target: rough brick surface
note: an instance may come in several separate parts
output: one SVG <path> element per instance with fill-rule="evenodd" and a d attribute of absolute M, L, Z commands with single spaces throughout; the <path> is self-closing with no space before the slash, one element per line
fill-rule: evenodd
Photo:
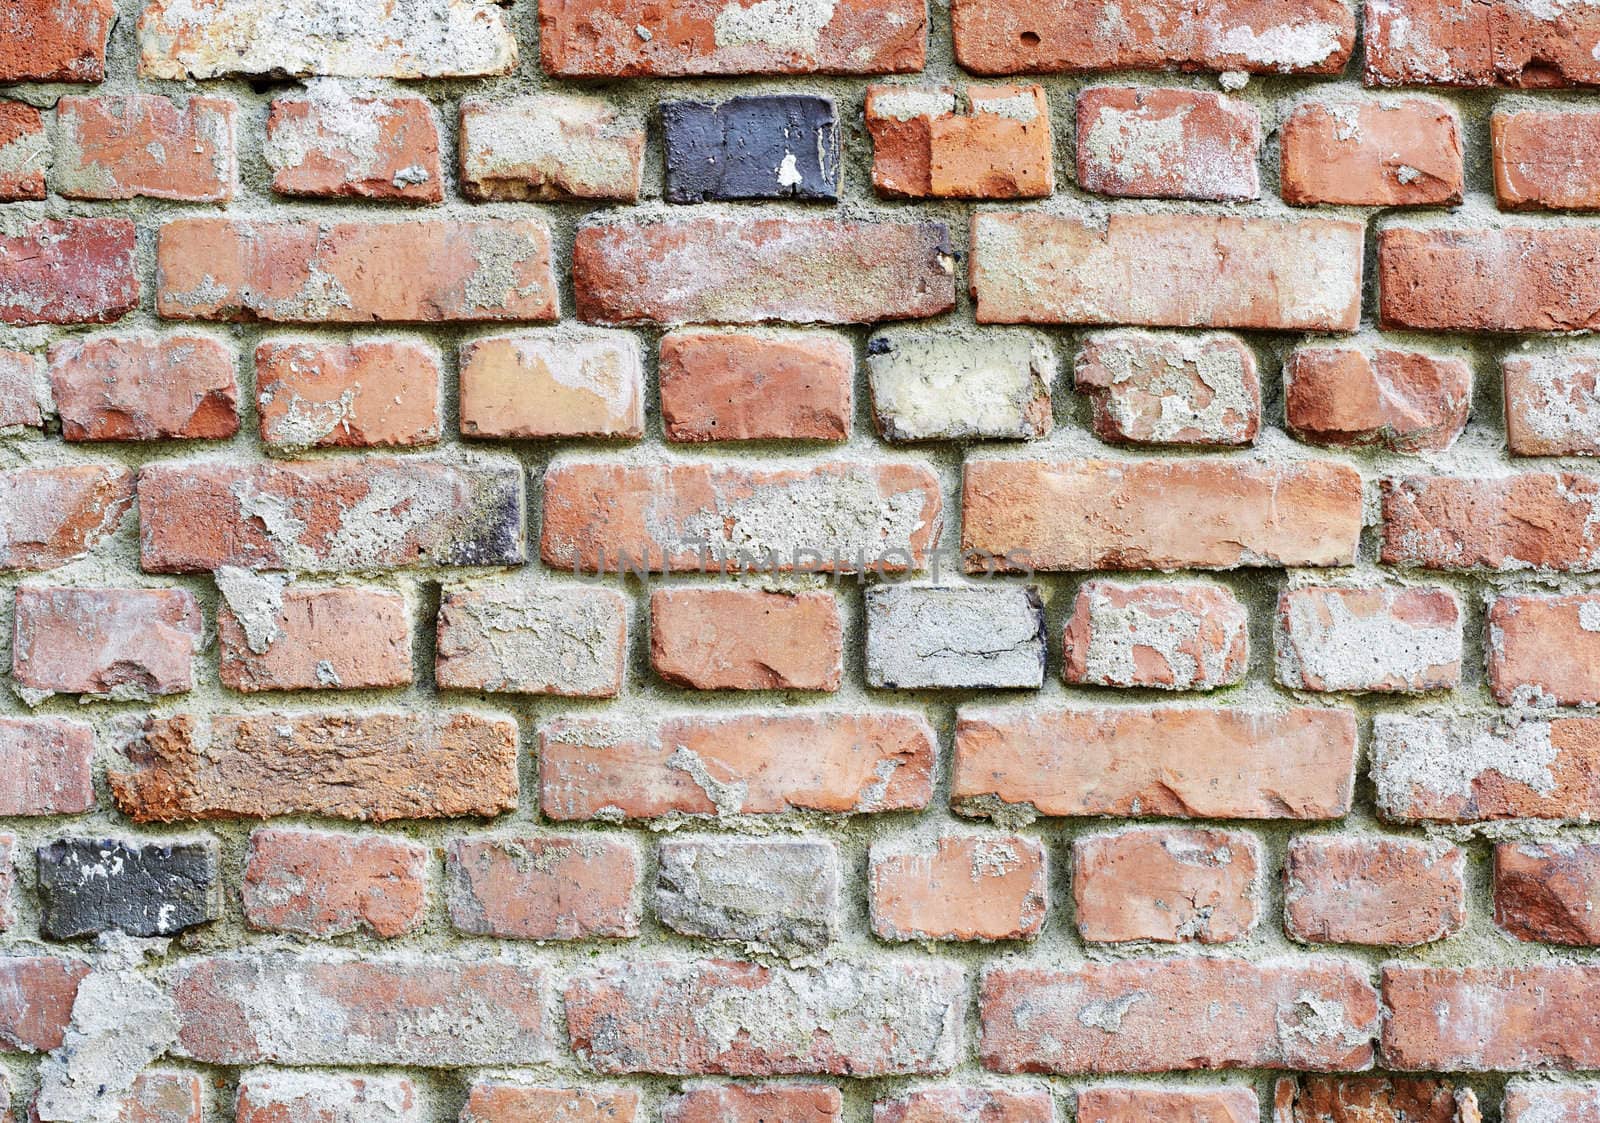
<path fill-rule="evenodd" d="M 7 816 L 71 815 L 95 808 L 96 799 L 91 772 L 95 749 L 92 727 L 80 722 L 55 717 L 0 719 L 0 755 L 8 763 L 0 783 L 0 814 Z"/>
<path fill-rule="evenodd" d="M 421 1118 L 417 1092 L 412 1081 L 400 1076 L 351 1076 L 297 1073 L 283 1070 L 250 1072 L 240 1082 L 235 1103 L 236 1123 L 272 1123 L 291 1118 L 306 1123 L 417 1123 Z"/>
<path fill-rule="evenodd" d="M 463 193 L 480 200 L 594 199 L 632 201 L 640 193 L 645 135 L 642 124 L 622 116 L 605 100 L 581 97 L 542 95 L 524 98 L 465 99 L 460 108 L 460 175 Z"/>
<path fill-rule="evenodd" d="M 1137 1087 L 1098 1086 L 1084 1089 L 1078 1096 L 1078 1117 L 1081 1123 L 1145 1123 L 1150 1120 L 1160 1120 L 1172 1123 L 1254 1123 L 1261 1115 L 1256 1093 L 1252 1089 L 1237 1087 L 1173 1091 Z"/>
<path fill-rule="evenodd" d="M 463 436 L 490 438 L 536 438 L 583 437 L 637 439 L 643 435 L 644 395 L 642 359 L 638 340 L 626 333 L 603 329 L 561 328 L 544 332 L 482 338 L 463 345 L 460 357 L 460 423 Z"/>
<path fill-rule="evenodd" d="M 1446 1081 L 1425 1078 L 1349 1077 L 1321 1077 L 1282 1078 L 1276 1083 L 1274 1095 L 1274 1123 L 1330 1123 L 1357 1118 L 1378 1123 L 1479 1123 L 1477 1095 L 1470 1089 L 1456 1087 Z"/>
<path fill-rule="evenodd" d="M 1261 423 L 1261 391 L 1255 356 L 1238 337 L 1222 333 L 1194 336 L 1121 330 L 1094 333 L 1084 338 L 1074 366 L 1075 388 L 1089 398 L 1095 435 L 1114 444 L 1234 446 L 1254 443 Z"/>
<path fill-rule="evenodd" d="M 1522 940 L 1586 947 L 1600 945 L 1600 921 L 1594 916 L 1592 902 L 1600 886 L 1600 851 L 1593 844 L 1523 845 L 1505 842 L 1496 846 L 1494 857 L 1494 912 L 1497 925 Z"/>
<path fill-rule="evenodd" d="M 959 113 L 953 88 L 880 85 L 868 88 L 865 113 L 873 144 L 873 185 L 887 197 L 1001 199 L 1043 197 L 1053 193 L 1055 182 L 1053 145 L 1048 97 L 1041 86 L 973 85 L 965 89 L 966 110 Z"/>
<path fill-rule="evenodd" d="M 754 1085 L 734 1084 L 697 1088 L 668 1098 L 662 1114 L 662 1123 L 837 1123 L 841 1120 L 842 1098 L 837 1089 L 824 1084 L 784 1082 Z"/>
<path fill-rule="evenodd" d="M 1050 1092 L 1040 1089 L 996 1089 L 977 1087 L 937 1087 L 910 1092 L 893 1098 L 876 1101 L 873 1110 L 873 1123 L 994 1123 L 1055 1123 L 1056 1117 Z"/>
<path fill-rule="evenodd" d="M 1015 836 L 944 836 L 933 842 L 887 840 L 873 845 L 868 878 L 868 893 L 874 933 L 885 940 L 983 941 L 1029 939 L 1037 935 L 1045 922 L 1048 875 L 1045 849 L 1033 840 Z"/>
<path fill-rule="evenodd" d="M 17 325 L 46 324 L 111 323 L 136 307 L 141 287 L 134 268 L 134 223 L 123 218 L 89 218 L 49 219 L 0 231 L 0 323 Z"/>
<path fill-rule="evenodd" d="M 1514 456 L 1600 455 L 1600 357 L 1589 349 L 1560 349 L 1527 354 L 1509 354 L 1502 359 L 1506 439 L 1509 452 Z"/>
<path fill-rule="evenodd" d="M 1178 690 L 1205 690 L 1238 683 L 1246 673 L 1249 652 L 1248 615 L 1236 597 L 1225 587 L 1197 582 L 1133 584 L 1090 579 L 1079 587 L 1063 636 L 1063 677 L 1074 684 Z"/>
<path fill-rule="evenodd" d="M 0 429 L 43 428 L 47 401 L 45 370 L 41 357 L 24 350 L 0 350 Z"/>
<path fill-rule="evenodd" d="M 825 949 L 838 936 L 841 880 L 837 853 L 830 843 L 808 839 L 746 840 L 671 839 L 663 841 L 658 851 L 658 872 L 651 902 L 660 922 L 680 934 L 782 956 L 799 957 Z"/>
<path fill-rule="evenodd" d="M 1251 835 L 1235 832 L 1150 828 L 1083 837 L 1073 842 L 1073 888 L 1076 924 L 1085 941 L 1126 942 L 1134 941 L 1224 943 L 1243 938 L 1256 925 L 1262 861 L 1259 844 Z"/>
<path fill-rule="evenodd" d="M 833 100 L 815 96 L 786 95 L 732 98 L 722 102 L 670 101 L 661 106 L 665 175 L 663 198 L 672 203 L 788 198 L 821 201 L 837 200 L 840 170 L 838 124 Z"/>
<path fill-rule="evenodd" d="M 91 553 L 114 531 L 133 502 L 134 479 L 131 472 L 110 466 L 79 464 L 56 467 L 16 468 L 0 471 L 0 510 L 8 529 L 0 545 L 0 570 L 50 570 Z"/>
<path fill-rule="evenodd" d="M 1377 258 L 1380 324 L 1385 328 L 1485 332 L 1565 332 L 1592 329 L 1600 322 L 1593 300 L 1600 291 L 1600 268 L 1595 265 L 1600 236 L 1586 229 L 1561 229 L 1523 226 L 1455 229 L 1395 225 L 1380 231 Z"/>
<path fill-rule="evenodd" d="M 1496 598 L 1490 605 L 1487 620 L 1487 678 L 1492 695 L 1501 705 L 1542 701 L 1563 705 L 1600 704 L 1600 597 L 1588 594 L 1564 596 L 1513 595 Z"/>
<path fill-rule="evenodd" d="M 1417 475 L 1382 480 L 1383 538 L 1381 560 L 1387 564 L 1439 570 L 1510 571 L 1540 569 L 1561 572 L 1589 572 L 1600 563 L 1600 537 L 1592 524 L 1592 514 L 1600 500 L 1600 486 L 1593 477 L 1574 473 L 1532 472 L 1485 479 Z"/>
<path fill-rule="evenodd" d="M 233 196 L 237 175 L 234 132 L 236 104 L 228 99 L 196 97 L 180 107 L 166 98 L 146 94 L 117 98 L 65 96 L 56 105 L 57 135 L 52 183 L 59 195 L 87 199 L 125 199 L 141 196 L 191 202 L 224 202 Z"/>
<path fill-rule="evenodd" d="M 505 585 L 449 589 L 441 599 L 437 630 L 435 676 L 439 687 L 505 693 L 548 694 L 578 697 L 613 697 L 621 688 L 626 639 L 626 601 L 612 590 L 576 587 Z"/>
<path fill-rule="evenodd" d="M 1077 100 L 1077 181 L 1080 189 L 1104 195 L 1224 201 L 1257 199 L 1261 190 L 1257 165 L 1262 131 L 1257 111 L 1247 103 L 1217 94 L 1185 90 L 1106 86 L 1083 89 Z"/>
<path fill-rule="evenodd" d="M 1291 841 L 1284 866 L 1286 931 L 1302 942 L 1411 946 L 1454 935 L 1465 923 L 1464 853 L 1458 848 L 1409 839 L 1387 838 L 1327 838 L 1311 836 Z"/>
<path fill-rule="evenodd" d="M 1595 144 L 1600 141 L 1600 114 L 1589 112 L 1495 112 L 1490 121 L 1495 194 L 1502 210 L 1600 210 L 1600 164 L 1595 157 Z"/>
<path fill-rule="evenodd" d="M 842 677 L 843 631 L 836 597 L 826 592 L 784 593 L 734 589 L 680 588 L 655 590 L 650 597 L 650 655 L 652 668 L 667 682 L 687 688 L 710 690 L 838 690 Z"/>
<path fill-rule="evenodd" d="M 18 687 L 43 697 L 55 692 L 114 698 L 139 698 L 188 692 L 193 683 L 193 660 L 201 644 L 202 622 L 199 602 L 186 590 L 87 589 L 25 585 L 16 592 L 11 672 Z"/>
<path fill-rule="evenodd" d="M 1600 84 L 1600 62 L 1583 43 L 1595 37 L 1597 19 L 1589 10 L 1552 9 L 1526 0 L 1492 0 L 1482 3 L 1471 0 L 1384 0 L 1364 8 L 1365 80 L 1370 85 L 1443 85 L 1447 86 L 1551 88 Z"/>
<path fill-rule="evenodd" d="M 876 333 L 868 343 L 867 366 L 878 433 L 891 442 L 919 442 L 968 438 L 1027 439 L 1047 435 L 1052 427 L 1051 385 L 1055 374 L 1055 353 L 1048 340 L 1034 333 L 1005 330 L 972 332 L 926 331 L 911 329 Z"/>
<path fill-rule="evenodd" d="M 1568 1123 L 1593 1123 L 1600 1118 L 1600 1087 L 1593 1085 L 1567 1085 L 1518 1080 L 1514 1080 L 1507 1085 L 1502 1110 L 1504 1123 L 1537 1123 L 1541 1117 L 1558 1119 Z"/>
<path fill-rule="evenodd" d="M 1285 411 L 1288 431 L 1307 443 L 1340 447 L 1379 444 L 1395 452 L 1411 453 L 1447 450 L 1467 424 L 1472 392 L 1472 371 L 1464 359 L 1380 347 L 1371 352 L 1349 346 L 1298 347 L 1285 363 Z"/>
<path fill-rule="evenodd" d="M 41 930 L 54 940 L 115 931 L 138 937 L 174 936 L 184 930 L 216 919 L 221 915 L 217 855 L 213 846 L 198 842 L 135 844 L 119 839 L 68 838 L 41 847 L 38 852 L 38 887 L 43 906 Z"/>
<path fill-rule="evenodd" d="M 374 590 L 285 588 L 275 580 L 253 581 L 234 570 L 218 579 L 223 599 L 217 610 L 220 678 L 224 685 L 242 692 L 331 689 L 359 689 L 405 685 L 412 680 L 409 614 L 403 595 Z"/>
<path fill-rule="evenodd" d="M 667 440 L 677 442 L 773 440 L 842 441 L 850 436 L 855 359 L 848 342 L 840 335 L 822 332 L 713 332 L 687 330 L 668 333 L 661 339 L 658 365 L 662 423 Z"/>
<path fill-rule="evenodd" d="M 1381 982 L 1385 1011 L 1381 1052 L 1388 1067 L 1405 1071 L 1518 1071 L 1595 1067 L 1597 1049 L 1591 1027 L 1600 972 L 1590 966 L 1559 966 L 1432 968 L 1396 964 L 1384 967 Z M 1473 1018 L 1439 1018 L 1439 1004 L 1476 1011 Z"/>
<path fill-rule="evenodd" d="M 45 199 L 46 193 L 45 171 L 48 161 L 48 144 L 44 120 L 38 110 L 26 103 L 14 101 L 0 101 L 0 202 Z"/>
<path fill-rule="evenodd" d="M 450 918 L 461 932 L 521 939 L 572 939 L 637 935 L 639 919 L 634 903 L 638 860 L 632 847 L 624 843 L 573 837 L 529 837 L 454 841 L 446 852 Z"/>
<path fill-rule="evenodd" d="M 253 928 L 318 937 L 332 937 L 365 930 L 381 937 L 395 937 L 416 929 L 422 923 L 426 900 L 427 850 L 403 839 L 264 827 L 252 832 L 241 887 L 245 918 Z"/>
<path fill-rule="evenodd" d="M 1036 589 L 1028 586 L 927 586 L 894 585 L 868 590 L 866 601 L 866 679 L 870 686 L 891 689 L 968 688 L 1036 688 L 1042 684 L 1045 664 L 1045 630 L 1043 606 Z"/>
<path fill-rule="evenodd" d="M 10 4 L 0 17 L 4 46 L 0 46 L 0 80 L 11 82 L 35 80 L 77 82 L 97 82 L 104 77 L 107 39 L 115 14 L 115 5 L 109 0 L 73 0 L 66 4 L 28 3 Z"/>
<path fill-rule="evenodd" d="M 349 198 L 420 203 L 441 202 L 443 195 L 439 126 L 431 105 L 422 98 L 395 97 L 391 98 L 351 97 L 338 85 L 319 86 L 310 98 L 277 98 L 271 104 L 263 153 L 274 174 L 271 188 L 280 194 L 316 198 Z"/>
<path fill-rule="evenodd" d="M 473 1085 L 461 1115 L 461 1123 L 524 1123 L 528 1120 L 554 1120 L 560 1123 L 636 1123 L 640 1095 L 631 1089 L 584 1087 L 534 1087 L 518 1084 L 484 1080 Z"/>
<path fill-rule="evenodd" d="M 1296 108 L 1280 126 L 1282 194 L 1285 201 L 1296 205 L 1339 204 L 1374 206 L 1410 206 L 1460 203 L 1464 184 L 1463 157 L 1459 121 L 1452 107 L 1435 99 L 1409 98 L 1401 100 L 1308 102 Z"/>
<path fill-rule="evenodd" d="M 1460 681 L 1462 656 L 1461 608 L 1455 596 L 1446 589 L 1415 587 L 1350 588 L 1307 586 L 1286 591 L 1279 599 L 1277 619 L 1277 677 L 1286 687 L 1323 692 L 1364 691 L 1413 694 L 1449 689 Z"/>
<path fill-rule="evenodd" d="M 337 345 L 302 338 L 259 343 L 254 357 L 261 440 L 271 447 L 296 452 L 309 448 L 357 448 L 428 445 L 437 441 L 441 433 L 441 364 L 437 350 L 415 341 L 373 340 Z"/>
<path fill-rule="evenodd" d="M 224 439 L 239 431 L 238 391 L 232 350 L 214 336 L 139 334 L 90 336 L 57 344 L 48 351 L 51 391 L 64 438 L 70 441 Z"/>

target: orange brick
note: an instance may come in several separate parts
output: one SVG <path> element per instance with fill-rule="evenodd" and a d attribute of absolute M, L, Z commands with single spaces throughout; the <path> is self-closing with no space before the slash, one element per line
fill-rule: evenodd
<path fill-rule="evenodd" d="M 1224 587 L 1197 582 L 1127 585 L 1092 579 L 1079 586 L 1063 637 L 1064 679 L 1075 684 L 1179 690 L 1207 690 L 1243 681 L 1248 665 L 1248 614 L 1232 592 Z"/>
<path fill-rule="evenodd" d="M 1492 600 L 1487 619 L 1487 678 L 1492 695 L 1502 705 L 1548 702 L 1564 705 L 1600 704 L 1600 603 L 1600 594 L 1577 594 L 1565 596 L 1509 595 Z"/>
<path fill-rule="evenodd" d="M 1589 1029 L 1600 1006 L 1600 968 L 1586 965 L 1537 965 L 1517 967 L 1418 967 L 1390 963 L 1383 968 L 1381 978 L 1386 1013 L 1382 1033 L 1382 1051 L 1386 1067 L 1401 1070 L 1470 1072 L 1590 1069 L 1600 1063 L 1600 1041 Z M 1470 1017 L 1439 1017 L 1440 1009 L 1474 1012 Z"/>
<path fill-rule="evenodd" d="M 19 101 L 0 101 L 0 202 L 46 199 L 45 167 L 47 163 L 48 145 L 43 118 L 38 109 Z"/>
<path fill-rule="evenodd" d="M 1501 210 L 1600 210 L 1600 113 L 1577 111 L 1497 111 L 1490 118 L 1495 193 Z"/>
<path fill-rule="evenodd" d="M 1414 946 L 1452 936 L 1465 926 L 1464 853 L 1457 847 L 1412 839 L 1326 836 L 1302 836 L 1289 843 L 1284 870 L 1285 896 L 1285 927 L 1291 937 L 1304 942 L 1392 946 Z"/>
<path fill-rule="evenodd" d="M 222 202 L 233 197 L 237 175 L 234 135 L 235 103 L 227 98 L 191 97 L 182 107 L 162 96 L 134 94 L 112 98 L 64 96 L 57 103 L 57 140 L 52 182 L 57 193 L 74 198 L 118 200 L 141 196 L 193 202 Z"/>
<path fill-rule="evenodd" d="M 1342 1075 L 1335 1077 L 1280 1078 L 1275 1084 L 1274 1123 L 1337 1123 L 1349 1119 L 1359 1119 L 1366 1123 L 1481 1123 L 1475 1092 L 1437 1079 Z"/>
<path fill-rule="evenodd" d="M 1587 350 L 1554 349 L 1540 352 L 1505 355 L 1501 361 L 1508 451 L 1514 456 L 1600 455 L 1600 355 Z"/>
<path fill-rule="evenodd" d="M 637 936 L 640 917 L 637 901 L 638 855 L 630 842 L 589 835 L 566 837 L 466 838 L 453 840 L 446 849 L 446 872 L 451 920 L 458 930 L 468 934 L 517 939 L 558 940 Z"/>
<path fill-rule="evenodd" d="M 781 1084 L 747 1085 L 740 1084 L 698 1088 L 670 1097 L 663 1110 L 662 1123 L 842 1123 L 842 1097 L 838 1089 L 820 1084 Z"/>
<path fill-rule="evenodd" d="M 258 345 L 254 357 L 261 440 L 267 445 L 281 449 L 420 446 L 437 443 L 441 432 L 441 361 L 433 346 L 414 341 L 376 340 L 339 344 L 307 339 L 269 340 Z"/>
<path fill-rule="evenodd" d="M 145 332 L 133 335 L 78 337 L 52 345 L 48 353 L 51 388 L 65 439 L 71 441 L 194 439 L 220 440 L 238 432 L 238 390 L 232 350 L 219 339 L 198 335 L 164 335 Z"/>
<path fill-rule="evenodd" d="M 1591 843 L 1570 842 L 1544 845 L 1496 844 L 1494 855 L 1494 915 L 1497 926 L 1519 939 L 1576 947 L 1600 947 L 1600 920 L 1594 913 L 1593 901 L 1600 890 L 1600 848 Z"/>
<path fill-rule="evenodd" d="M 1105 195 L 1228 201 L 1254 200 L 1260 194 L 1258 164 L 1261 135 L 1260 115 L 1249 103 L 1213 93 L 1181 89 L 1100 86 L 1080 91 L 1077 101 L 1076 177 L 1080 189 Z"/>
<path fill-rule="evenodd" d="M 1600 565 L 1600 532 L 1594 516 L 1600 509 L 1600 481 L 1573 473 L 1526 473 L 1483 479 L 1420 475 L 1381 480 L 1383 527 L 1381 561 L 1385 564 L 1444 570 L 1516 571 L 1530 568 L 1566 572 L 1590 572 Z"/>
<path fill-rule="evenodd" d="M 996 199 L 1046 197 L 1054 192 L 1054 153 L 1048 101 L 1042 86 L 973 85 L 966 88 L 967 112 L 957 113 L 953 88 L 875 85 L 868 88 L 865 113 L 873 144 L 873 184 L 882 195 L 918 198 L 965 198 Z"/>
<path fill-rule="evenodd" d="M 140 284 L 134 261 L 135 231 L 133 222 L 126 218 L 100 217 L 92 218 L 47 219 L 23 225 L 13 233 L 0 233 L 0 325 L 103 323 L 115 322 L 139 304 Z"/>
<path fill-rule="evenodd" d="M 998 1089 L 974 1087 L 944 1087 L 919 1090 L 891 1099 L 880 1099 L 874 1104 L 873 1123 L 1013 1123 L 1057 1123 L 1051 1094 L 1045 1089 Z"/>
<path fill-rule="evenodd" d="M 65 3 L 24 2 L 6 7 L 0 25 L 0 82 L 35 81 L 98 82 L 104 78 L 107 38 L 117 11 L 112 0 L 71 0 Z"/>
<path fill-rule="evenodd" d="M 663 428 L 668 441 L 694 442 L 780 439 L 842 441 L 849 438 L 853 397 L 854 354 L 847 340 L 839 335 L 817 331 L 714 332 L 687 330 L 670 332 L 660 340 L 659 379 Z"/>
<path fill-rule="evenodd" d="M 1370 351 L 1348 346 L 1309 346 L 1296 348 L 1285 363 L 1285 411 L 1288 428 L 1298 439 L 1314 444 L 1342 447 L 1378 444 L 1401 453 L 1448 450 L 1466 426 L 1472 398 L 1472 371 L 1464 359 L 1386 348 Z"/>
<path fill-rule="evenodd" d="M 1363 587 L 1355 588 L 1304 586 L 1284 591 L 1279 600 L 1276 624 L 1278 682 L 1294 689 L 1317 691 L 1362 691 L 1417 694 L 1452 688 L 1460 682 L 1462 657 L 1461 604 L 1448 589 L 1413 587 Z"/>
<path fill-rule="evenodd" d="M 1073 889 L 1077 927 L 1084 940 L 1098 942 L 1150 940 L 1162 943 L 1224 943 L 1244 938 L 1255 928 L 1259 915 L 1259 882 L 1262 865 L 1260 846 L 1254 837 L 1241 832 L 1138 828 L 1078 838 L 1073 843 Z"/>
<path fill-rule="evenodd" d="M 118 527 L 133 501 L 133 473 L 116 467 L 83 464 L 45 468 L 20 468 L 0 470 L 0 520 L 8 529 L 0 545 L 0 569 L 49 570 L 87 555 Z"/>
<path fill-rule="evenodd" d="M 1600 83 L 1600 61 L 1593 58 L 1592 45 L 1600 36 L 1600 16 L 1586 8 L 1548 8 L 1518 0 L 1389 0 L 1364 8 L 1365 81 L 1369 85 L 1440 85 L 1470 87 L 1553 88 Z"/>
<path fill-rule="evenodd" d="M 169 589 L 74 588 L 24 586 L 16 589 L 12 673 L 17 686 L 26 691 L 134 698 L 185 693 L 193 686 L 193 660 L 201 645 L 202 618 L 198 601 L 188 590 Z"/>
<path fill-rule="evenodd" d="M 0 756 L 9 764 L 0 777 L 0 815 L 26 817 L 75 814 L 95 809 L 96 801 L 92 773 L 96 744 L 91 726 L 62 718 L 0 718 Z"/>
<path fill-rule="evenodd" d="M 1079 1123 L 1257 1123 L 1261 1115 L 1256 1091 L 1248 1087 L 1184 1090 L 1172 1090 L 1143 1087 L 1097 1086 L 1079 1091 L 1077 1106 Z"/>
<path fill-rule="evenodd" d="M 274 690 L 360 689 L 402 686 L 412 682 L 409 612 L 403 594 L 374 589 L 333 589 L 285 588 L 280 581 L 218 574 L 223 596 L 217 611 L 220 675 L 223 685 L 245 693 Z"/>
<path fill-rule="evenodd" d="M 426 907 L 428 848 L 404 839 L 300 830 L 263 828 L 252 832 L 241 888 L 245 919 L 252 928 L 326 938 L 364 930 L 386 939 L 416 930 L 422 924 Z"/>
<path fill-rule="evenodd" d="M 639 1094 L 632 1089 L 531 1087 L 524 1085 L 481 1080 L 473 1085 L 461 1116 L 461 1123 L 636 1123 Z"/>
<path fill-rule="evenodd" d="M 352 97 L 338 86 L 321 86 L 310 98 L 277 98 L 271 104 L 263 153 L 273 171 L 272 190 L 285 195 L 324 198 L 355 198 L 420 203 L 440 202 L 443 198 L 439 126 L 428 100 L 415 97 Z"/>
<path fill-rule="evenodd" d="M 581 437 L 637 439 L 643 435 L 643 369 L 639 341 L 626 332 L 566 326 L 542 332 L 477 339 L 462 345 L 460 357 L 460 409 L 462 434 L 469 437 L 500 438 L 540 438 Z"/>
<path fill-rule="evenodd" d="M 1038 935 L 1044 923 L 1048 897 L 1048 879 L 1045 850 L 1036 840 L 1015 836 L 944 836 L 925 844 L 920 841 L 883 840 L 872 845 L 868 876 L 868 893 L 873 933 L 883 940 L 985 941 L 1029 939 Z"/>
<path fill-rule="evenodd" d="M 1446 103 L 1426 98 L 1409 98 L 1401 101 L 1341 100 L 1305 103 L 1295 108 L 1280 126 L 1282 197 L 1294 205 L 1337 204 L 1379 206 L 1451 205 L 1461 202 L 1464 176 L 1459 124 L 1455 110 Z"/>
<path fill-rule="evenodd" d="M 829 592 L 782 593 L 739 589 L 677 588 L 655 590 L 650 597 L 651 664 L 668 683 L 694 689 L 837 691 L 842 677 L 842 628 L 836 598 Z"/>

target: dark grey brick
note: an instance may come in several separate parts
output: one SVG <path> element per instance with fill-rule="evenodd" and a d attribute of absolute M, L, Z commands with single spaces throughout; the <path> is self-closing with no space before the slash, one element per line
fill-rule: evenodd
<path fill-rule="evenodd" d="M 746 199 L 791 198 L 832 201 L 838 198 L 839 141 L 835 104 L 828 98 L 808 96 L 735 97 L 719 104 L 694 101 L 675 101 L 662 104 L 666 160 L 665 198 L 672 203 Z"/>
<path fill-rule="evenodd" d="M 169 936 L 219 917 L 218 858 L 214 846 L 207 842 L 137 843 L 112 839 L 79 838 L 60 840 L 38 848 L 39 890 L 44 907 L 41 928 L 46 937 L 63 939 L 116 930 L 140 937 Z"/>

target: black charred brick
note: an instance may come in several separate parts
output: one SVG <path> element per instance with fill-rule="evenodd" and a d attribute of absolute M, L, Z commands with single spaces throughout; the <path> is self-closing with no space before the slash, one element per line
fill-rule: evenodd
<path fill-rule="evenodd" d="M 738 96 L 716 105 L 695 101 L 675 101 L 662 104 L 666 160 L 665 199 L 680 203 L 750 199 L 791 198 L 832 201 L 838 198 L 839 136 L 833 100 L 814 96 Z"/>
<path fill-rule="evenodd" d="M 43 904 L 42 931 L 48 938 L 65 939 L 116 930 L 138 937 L 170 936 L 219 917 L 218 858 L 214 846 L 206 842 L 138 843 L 112 839 L 79 838 L 60 840 L 38 848 L 38 887 Z"/>

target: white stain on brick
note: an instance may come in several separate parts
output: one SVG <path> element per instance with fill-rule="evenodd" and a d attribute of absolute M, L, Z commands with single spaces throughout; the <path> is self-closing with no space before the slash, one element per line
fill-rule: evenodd
<path fill-rule="evenodd" d="M 1374 719 L 1373 778 L 1378 790 L 1378 806 L 1389 817 L 1405 817 L 1419 794 L 1425 799 L 1472 797 L 1475 781 L 1490 771 L 1546 796 L 1556 791 L 1556 782 L 1551 770 L 1558 757 L 1548 722 L 1528 722 L 1500 729 L 1479 718 L 1418 718 L 1396 715 L 1380 715 Z"/>
<path fill-rule="evenodd" d="M 761 0 L 749 5 L 736 0 L 723 7 L 715 18 L 713 29 L 718 48 L 758 46 L 810 55 L 817 51 L 822 30 L 832 20 L 837 0 Z"/>

